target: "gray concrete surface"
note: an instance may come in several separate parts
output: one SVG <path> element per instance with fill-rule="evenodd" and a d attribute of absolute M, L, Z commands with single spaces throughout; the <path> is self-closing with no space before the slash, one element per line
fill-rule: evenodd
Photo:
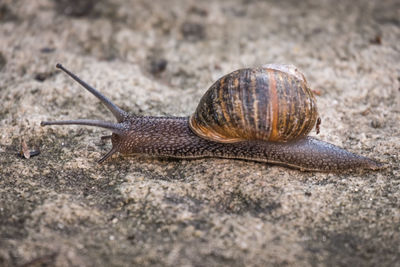
<path fill-rule="evenodd" d="M 399 1 L 259 1 L 253 0 L 211 1 L 146 0 L 131 1 L 1 0 L 0 5 L 0 169 L 0 266 L 395 266 L 400 266 L 400 177 L 399 160 L 400 138 L 400 8 Z M 338 174 L 303 172 L 266 164 L 222 159 L 170 160 L 137 156 L 128 158 L 118 155 L 102 165 L 95 163 L 111 146 L 99 140 L 108 131 L 84 127 L 40 127 L 40 121 L 52 119 L 85 118 L 112 119 L 112 115 L 92 96 L 54 67 L 60 61 L 126 110 L 140 115 L 189 115 L 207 88 L 219 77 L 238 68 L 273 63 L 292 63 L 301 68 L 315 91 L 322 120 L 320 139 L 383 162 L 388 167 L 381 171 Z M 30 149 L 40 149 L 40 155 L 25 160 L 18 155 L 22 138 Z"/>

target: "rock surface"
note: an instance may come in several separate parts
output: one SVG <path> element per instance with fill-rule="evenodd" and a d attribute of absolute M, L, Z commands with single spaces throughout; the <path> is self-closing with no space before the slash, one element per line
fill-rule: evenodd
<path fill-rule="evenodd" d="M 400 170 L 399 166 L 400 136 L 400 28 L 399 1 L 258 1 L 252 0 L 208 1 L 148 0 L 128 1 L 2 0 L 0 4 L 0 163 L 0 266 L 263 266 L 267 265 L 282 266 L 400 266 Z M 273 63 L 291 63 L 301 68 L 316 93 L 322 122 L 319 138 L 385 163 L 387 167 L 383 171 L 340 174 L 301 172 L 281 167 L 243 161 L 217 159 L 189 160 L 169 160 L 137 156 L 128 158 L 118 155 L 100 166 L 96 162 L 111 146 L 98 139 L 108 131 L 85 127 L 39 127 L 42 120 L 85 118 L 112 119 L 112 115 L 91 95 L 54 67 L 57 62 L 62 63 L 126 110 L 141 115 L 189 115 L 205 90 L 219 77 L 238 68 Z M 40 155 L 26 159 L 19 156 L 22 139 L 31 150 L 40 150 Z"/>

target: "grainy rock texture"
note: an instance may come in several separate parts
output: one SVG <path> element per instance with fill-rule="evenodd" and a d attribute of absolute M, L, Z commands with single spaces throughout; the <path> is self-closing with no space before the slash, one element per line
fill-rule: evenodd
<path fill-rule="evenodd" d="M 1 0 L 0 8 L 0 266 L 262 266 L 268 265 L 281 266 L 400 266 L 400 170 L 399 166 L 400 136 L 400 9 L 399 0 L 344 1 L 272 1 L 238 0 L 227 1 L 125 0 L 103 1 Z M 216 159 L 190 160 L 169 160 L 138 156 L 128 158 L 118 155 L 100 166 L 95 161 L 110 149 L 110 143 L 100 141 L 100 136 L 109 134 L 104 130 L 86 127 L 40 127 L 40 120 L 76 118 L 95 118 L 112 121 L 112 115 L 91 95 L 54 67 L 60 61 L 127 111 L 144 115 L 187 115 L 193 112 L 202 94 L 219 77 L 238 68 L 273 63 L 293 63 L 302 70 L 315 91 L 322 120 L 320 139 L 383 162 L 387 166 L 383 171 L 341 174 L 307 173 L 276 166 L 243 161 Z M 40 150 L 40 155 L 25 160 L 19 154 L 22 138 L 31 150 Z"/>

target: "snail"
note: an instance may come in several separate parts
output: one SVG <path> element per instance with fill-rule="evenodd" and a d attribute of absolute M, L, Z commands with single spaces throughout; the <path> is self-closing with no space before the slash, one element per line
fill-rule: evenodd
<path fill-rule="evenodd" d="M 247 160 L 281 165 L 306 171 L 315 171 L 336 172 L 358 169 L 379 170 L 383 164 L 369 158 L 354 154 L 332 144 L 307 136 L 316 124 L 318 130 L 320 121 L 317 110 L 316 101 L 311 90 L 308 86 L 305 77 L 295 66 L 271 64 L 255 68 L 240 69 L 224 76 L 215 82 L 202 97 L 194 114 L 189 117 L 160 117 L 131 115 L 114 104 L 106 97 L 58 63 L 56 67 L 62 70 L 99 99 L 115 116 L 117 123 L 84 119 L 60 121 L 42 121 L 40 125 L 82 125 L 100 127 L 110 130 L 113 134 L 104 138 L 111 138 L 112 149 L 97 162 L 102 163 L 117 152 L 124 154 L 146 154 L 152 156 L 188 159 L 212 157 Z"/>

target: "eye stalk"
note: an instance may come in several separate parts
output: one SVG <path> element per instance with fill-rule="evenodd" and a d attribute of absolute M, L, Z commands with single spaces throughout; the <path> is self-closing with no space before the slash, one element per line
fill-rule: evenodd
<path fill-rule="evenodd" d="M 123 122 L 128 116 L 128 113 L 124 111 L 117 106 L 113 103 L 96 89 L 85 82 L 76 75 L 65 68 L 59 63 L 56 66 L 57 68 L 62 70 L 100 100 L 113 114 L 117 120 L 118 123 L 114 123 L 97 120 L 81 119 L 74 120 L 56 121 L 42 121 L 40 126 L 55 125 L 82 125 L 99 127 L 111 130 L 112 132 L 121 134 L 123 130 L 123 126 L 119 123 Z"/>
<path fill-rule="evenodd" d="M 40 126 L 57 125 L 81 125 L 99 127 L 107 129 L 112 131 L 113 133 L 122 135 L 125 129 L 122 123 L 125 120 L 129 117 L 128 113 L 124 111 L 117 106 L 113 103 L 96 89 L 88 84 L 73 73 L 67 69 L 63 67 L 59 62 L 56 66 L 57 68 L 62 70 L 69 76 L 76 81 L 101 101 L 113 114 L 117 120 L 118 123 L 97 120 L 83 119 L 70 120 L 58 121 L 42 121 Z M 99 160 L 99 164 L 104 161 L 118 150 L 113 147 L 112 150 Z"/>

